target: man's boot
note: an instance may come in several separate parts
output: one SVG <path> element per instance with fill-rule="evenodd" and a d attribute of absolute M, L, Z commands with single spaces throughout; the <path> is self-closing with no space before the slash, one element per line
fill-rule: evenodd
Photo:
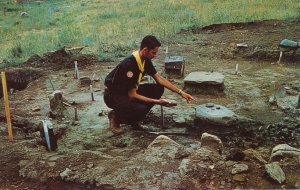
<path fill-rule="evenodd" d="M 116 115 L 115 117 L 115 113 L 113 110 L 108 113 L 109 123 L 110 129 L 113 133 L 118 134 L 124 133 L 124 129 L 120 127 L 120 123 L 117 120 Z"/>

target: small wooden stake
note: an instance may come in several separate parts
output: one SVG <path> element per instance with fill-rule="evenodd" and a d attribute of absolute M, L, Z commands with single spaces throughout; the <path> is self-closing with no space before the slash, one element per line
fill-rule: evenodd
<path fill-rule="evenodd" d="M 75 116 L 74 120 L 77 121 L 78 121 L 78 119 L 77 108 L 76 107 L 74 108 Z"/>
<path fill-rule="evenodd" d="M 295 108 L 300 109 L 300 93 L 298 94 L 298 98 L 297 107 Z"/>
<path fill-rule="evenodd" d="M 163 107 L 161 104 L 161 129 L 164 129 L 164 118 Z"/>
<path fill-rule="evenodd" d="M 11 117 L 10 113 L 9 104 L 7 88 L 6 77 L 5 72 L 1 72 L 2 83 L 3 91 L 4 102 L 5 106 L 5 110 L 7 122 L 7 127 L 8 129 L 9 139 L 12 143 L 13 141 L 13 134 L 11 122 Z"/>
<path fill-rule="evenodd" d="M 90 84 L 90 89 L 92 100 L 93 101 L 94 101 L 94 97 L 92 84 L 91 86 Z"/>

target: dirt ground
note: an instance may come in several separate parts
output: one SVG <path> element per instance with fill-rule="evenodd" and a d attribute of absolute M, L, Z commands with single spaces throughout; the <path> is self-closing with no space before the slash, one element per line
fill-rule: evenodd
<path fill-rule="evenodd" d="M 192 104 L 188 104 L 177 95 L 166 90 L 164 97 L 178 101 L 178 107 L 164 109 L 166 129 L 178 129 L 193 128 L 187 136 L 170 136 L 173 140 L 184 145 L 190 144 L 201 137 L 201 133 L 194 129 L 193 124 L 194 109 L 197 105 L 210 102 L 225 106 L 238 114 L 252 119 L 261 125 L 253 127 L 249 133 L 240 133 L 234 132 L 229 135 L 219 134 L 226 148 L 242 148 L 270 149 L 279 144 L 285 143 L 300 149 L 299 115 L 269 104 L 269 97 L 274 94 L 274 81 L 278 88 L 285 87 L 300 92 L 300 55 L 297 50 L 295 56 L 290 52 L 284 52 L 281 64 L 277 63 L 280 51 L 277 44 L 283 39 L 299 41 L 300 25 L 295 21 L 285 21 L 273 20 L 248 23 L 211 25 L 203 28 L 197 28 L 177 34 L 176 41 L 169 42 L 169 54 L 184 56 L 186 65 L 185 70 L 185 76 L 194 71 L 215 71 L 225 74 L 225 94 L 217 96 L 198 94 L 192 94 L 196 99 Z M 48 96 L 55 90 L 61 90 L 67 103 L 72 105 L 65 108 L 65 117 L 61 119 L 51 119 L 54 126 L 59 126 L 58 143 L 58 148 L 56 152 L 60 155 L 70 155 L 83 150 L 100 151 L 108 155 L 122 158 L 130 158 L 146 148 L 157 136 L 138 131 L 134 131 L 126 125 L 126 133 L 121 135 L 114 135 L 108 130 L 107 108 L 103 101 L 103 79 L 118 62 L 97 62 L 94 56 L 82 55 L 73 55 L 60 49 L 59 52 L 42 56 L 35 56 L 28 60 L 22 68 L 7 69 L 9 80 L 9 88 L 19 89 L 9 96 L 15 138 L 13 144 L 8 141 L 5 118 L 1 116 L 0 162 L 2 167 L 0 169 L 0 189 L 117 189 L 110 185 L 97 187 L 93 184 L 80 184 L 76 182 L 66 182 L 58 178 L 37 180 L 19 177 L 19 162 L 34 157 L 41 157 L 49 156 L 54 153 L 48 152 L 42 144 L 38 130 L 38 125 L 42 120 L 49 119 L 49 101 Z M 261 189 L 290 188 L 299 180 L 300 170 L 299 165 L 285 172 L 289 179 L 284 185 L 279 185 L 264 179 L 260 174 L 256 175 L 255 171 L 251 171 L 247 181 L 233 187 Z M 158 56 L 154 61 L 157 70 L 180 88 L 184 88 L 183 78 L 171 77 L 164 73 L 164 43 Z M 95 101 L 92 101 L 89 86 L 81 85 L 74 77 L 74 70 L 71 65 L 77 59 L 81 77 L 86 76 L 93 79 L 94 95 Z M 293 136 L 278 134 L 272 135 L 259 129 L 282 125 L 287 126 L 296 126 L 292 132 Z M 143 123 L 157 127 L 161 127 L 160 106 L 155 106 Z M 186 121 L 183 127 L 173 120 L 177 117 L 183 117 Z M 77 159 L 77 163 L 96 161 L 91 158 Z M 77 107 L 79 121 L 74 121 L 74 107 Z M 30 77 L 22 73 L 18 70 L 30 70 Z M 240 71 L 235 75 L 235 68 L 238 63 Z M 248 47 L 236 47 L 240 43 L 245 43 Z"/>

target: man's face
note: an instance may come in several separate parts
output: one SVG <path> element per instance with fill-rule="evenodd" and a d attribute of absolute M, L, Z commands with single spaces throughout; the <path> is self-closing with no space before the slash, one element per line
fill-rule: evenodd
<path fill-rule="evenodd" d="M 152 58 L 156 57 L 157 53 L 159 49 L 159 47 L 155 47 L 154 49 L 150 49 L 146 48 L 145 53 L 145 57 L 149 58 L 150 59 L 154 59 Z"/>

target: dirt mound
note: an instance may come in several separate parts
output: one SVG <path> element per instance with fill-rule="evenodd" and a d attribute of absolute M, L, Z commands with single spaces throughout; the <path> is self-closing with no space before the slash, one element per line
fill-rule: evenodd
<path fill-rule="evenodd" d="M 74 67 L 74 62 L 77 61 L 78 63 L 78 67 L 82 67 L 88 65 L 90 65 L 98 61 L 98 57 L 94 55 L 89 55 L 85 54 L 79 55 L 74 55 L 70 52 L 67 51 L 63 48 L 53 52 L 49 52 L 45 53 L 41 58 L 39 55 L 34 55 L 32 56 L 26 61 L 24 63 L 25 66 L 40 67 L 49 67 L 55 70 L 65 68 L 70 68 Z"/>
<path fill-rule="evenodd" d="M 10 68 L 10 70 L 5 71 L 6 73 L 6 78 L 7 88 L 9 91 L 12 87 L 13 92 L 16 90 L 23 90 L 27 87 L 29 83 L 39 78 L 43 75 L 43 72 L 37 69 L 27 68 Z M 0 93 L 0 99 L 3 95 L 3 93 L 1 90 Z M 0 85 L 2 89 L 2 81 L 0 81 Z"/>
<path fill-rule="evenodd" d="M 254 60 L 269 61 L 273 62 L 278 61 L 280 51 L 283 51 L 283 61 L 296 62 L 300 60 L 300 48 L 293 50 L 286 48 L 280 48 L 279 44 L 283 39 L 287 39 L 295 41 L 300 41 L 298 34 L 300 31 L 297 25 L 300 25 L 298 20 L 287 21 L 281 20 L 264 20 L 262 21 L 258 21 L 239 23 L 228 23 L 214 24 L 207 26 L 190 28 L 179 33 L 184 34 L 202 34 L 207 37 L 211 41 L 204 41 L 200 43 L 205 46 L 210 45 L 219 45 L 218 49 L 222 48 L 222 52 L 220 52 L 221 58 L 229 59 L 238 58 L 249 60 Z"/>

